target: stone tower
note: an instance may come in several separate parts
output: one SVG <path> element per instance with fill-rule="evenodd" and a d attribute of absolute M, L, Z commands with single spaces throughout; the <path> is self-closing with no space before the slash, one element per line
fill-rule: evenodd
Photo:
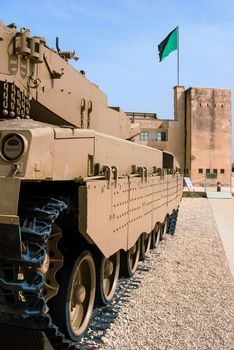
<path fill-rule="evenodd" d="M 231 94 L 230 90 L 206 88 L 189 88 L 185 93 L 185 116 L 185 172 L 187 172 L 194 184 L 204 184 L 204 178 L 213 177 L 208 174 L 216 174 L 213 183 L 219 181 L 223 185 L 230 185 L 231 173 L 231 162 L 232 158 L 231 147 Z M 208 179 L 208 183 L 212 184 L 212 181 Z"/>

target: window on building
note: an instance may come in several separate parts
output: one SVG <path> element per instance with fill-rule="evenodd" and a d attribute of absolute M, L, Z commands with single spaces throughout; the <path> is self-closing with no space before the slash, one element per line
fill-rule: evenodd
<path fill-rule="evenodd" d="M 167 141 L 167 133 L 165 132 L 156 132 L 156 136 L 155 140 L 158 141 Z"/>
<path fill-rule="evenodd" d="M 201 175 L 203 173 L 203 169 L 201 168 L 200 167 L 198 171 Z"/>
<path fill-rule="evenodd" d="M 210 173 L 210 169 L 206 169 L 206 174 L 209 174 Z"/>
<path fill-rule="evenodd" d="M 148 131 L 144 131 L 142 132 L 141 132 L 140 136 L 140 140 L 145 140 L 143 141 L 149 140 L 149 132 Z"/>
<path fill-rule="evenodd" d="M 217 174 L 217 169 L 213 169 L 213 173 Z"/>
<path fill-rule="evenodd" d="M 223 174 L 225 173 L 225 169 L 220 169 L 220 173 Z"/>

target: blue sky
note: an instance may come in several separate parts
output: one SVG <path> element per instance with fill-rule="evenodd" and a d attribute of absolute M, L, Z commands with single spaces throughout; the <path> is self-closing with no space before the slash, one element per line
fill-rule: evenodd
<path fill-rule="evenodd" d="M 72 63 L 76 68 L 85 70 L 88 79 L 98 84 L 101 89 L 108 95 L 109 105 L 122 107 L 124 111 L 135 111 L 156 112 L 160 118 L 169 118 L 173 116 L 173 88 L 177 83 L 177 67 L 176 51 L 160 63 L 158 57 L 157 46 L 166 36 L 173 29 L 178 25 L 180 29 L 180 85 L 196 87 L 228 88 L 234 91 L 234 4 L 233 0 L 198 0 L 194 1 L 184 0 L 75 0 L 36 0 L 25 1 L 8 0 L 1 3 L 0 18 L 7 24 L 15 22 L 19 28 L 24 27 L 31 29 L 31 34 L 46 37 L 48 46 L 55 47 L 55 37 L 59 36 L 61 50 L 75 50 L 80 59 L 77 63 Z"/>

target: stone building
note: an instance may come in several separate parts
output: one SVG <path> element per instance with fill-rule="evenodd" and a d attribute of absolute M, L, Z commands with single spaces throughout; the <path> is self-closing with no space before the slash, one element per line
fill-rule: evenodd
<path fill-rule="evenodd" d="M 231 162 L 232 158 L 231 149 L 231 91 L 222 89 L 200 88 L 190 88 L 186 90 L 181 86 L 174 87 L 174 119 L 159 119 L 156 114 L 152 113 L 127 112 L 132 122 L 140 122 L 142 130 L 141 134 L 135 138 L 135 141 L 149 146 L 169 151 L 175 155 L 179 162 L 181 167 L 186 175 L 189 176 L 194 184 L 204 185 L 205 181 L 209 185 L 215 184 L 219 181 L 223 185 L 229 186 L 231 179 Z"/>

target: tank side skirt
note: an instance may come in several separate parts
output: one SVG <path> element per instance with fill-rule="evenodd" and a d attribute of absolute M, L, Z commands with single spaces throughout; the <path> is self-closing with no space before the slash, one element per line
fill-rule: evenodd
<path fill-rule="evenodd" d="M 177 174 L 176 175 L 154 176 L 148 176 L 147 181 L 139 177 L 131 178 L 129 177 L 118 179 L 118 184 L 113 179 L 109 184 L 107 180 L 87 181 L 85 185 L 79 187 L 79 201 L 80 205 L 79 214 L 79 230 L 89 242 L 94 242 L 107 258 L 120 249 L 127 250 L 132 247 L 142 232 L 150 233 L 157 222 L 163 222 L 166 216 L 172 214 L 173 210 L 179 206 L 182 188 L 181 175 Z"/>

